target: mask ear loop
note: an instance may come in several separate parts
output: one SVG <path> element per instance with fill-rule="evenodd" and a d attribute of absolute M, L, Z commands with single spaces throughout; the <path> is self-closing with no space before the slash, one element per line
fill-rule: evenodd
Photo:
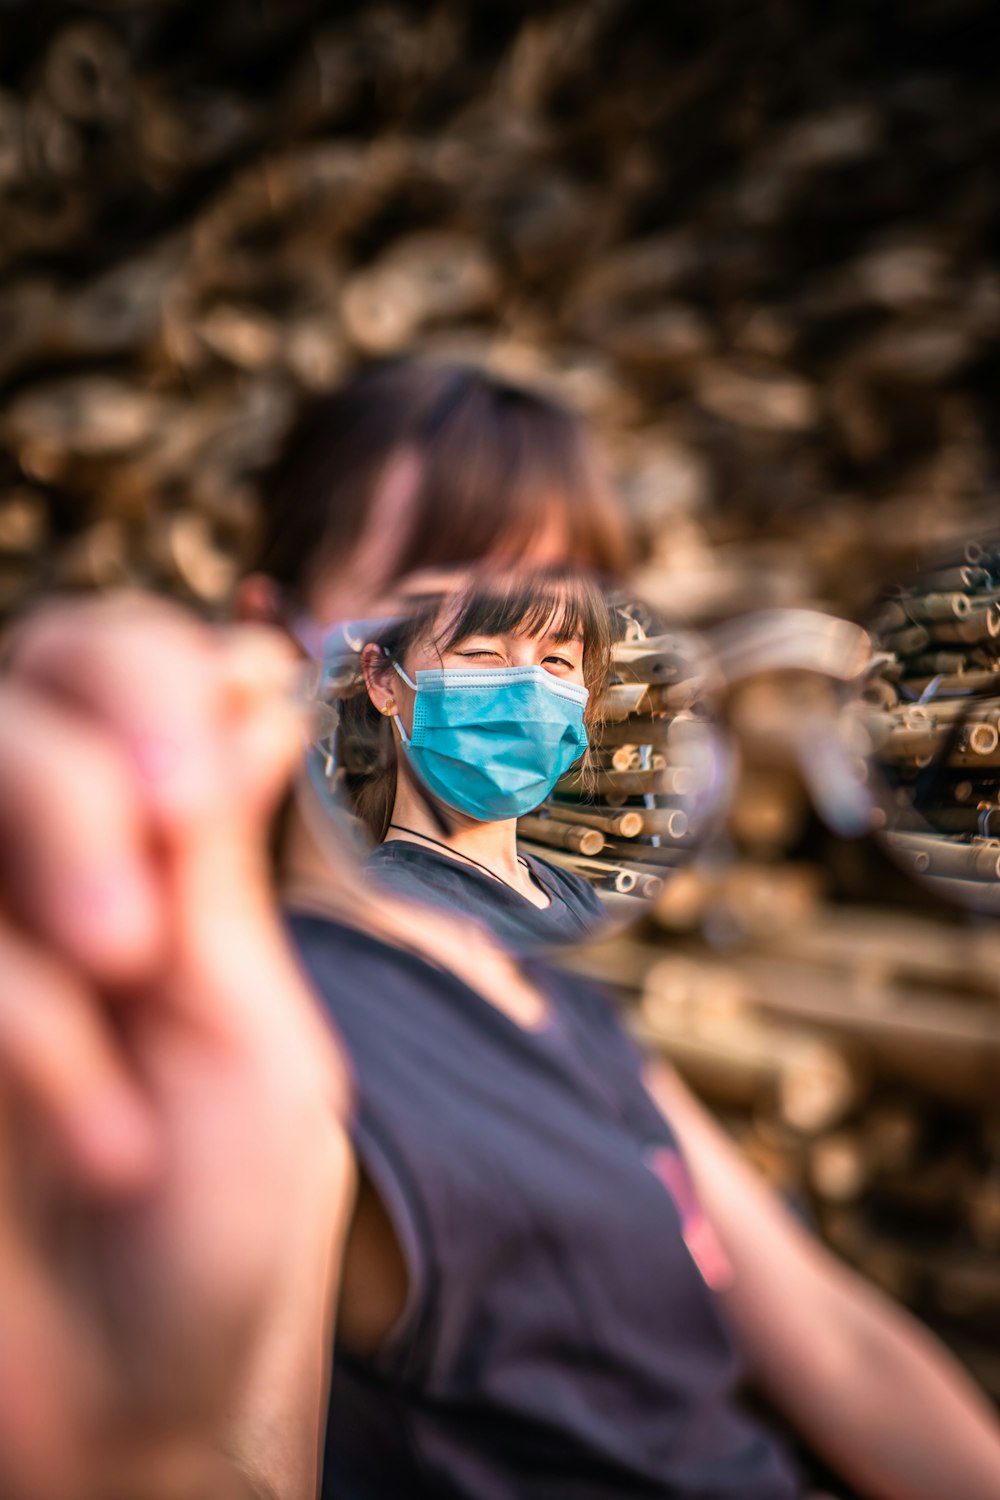
<path fill-rule="evenodd" d="M 410 737 L 406 731 L 399 714 L 394 712 L 391 717 L 397 728 L 404 746 L 408 747 L 410 743 Z M 392 667 L 397 674 L 416 694 L 418 688 L 398 662 L 392 661 Z"/>
<path fill-rule="evenodd" d="M 411 772 L 410 780 L 426 811 L 440 834 L 445 837 L 452 836 L 454 829 L 444 810 L 442 805 L 424 785 L 417 774 Z M 383 648 L 395 672 L 416 694 L 418 685 L 410 679 L 400 663 L 392 659 L 392 655 L 388 648 Z M 403 726 L 400 715 L 396 713 L 391 716 L 399 732 L 404 749 L 410 746 L 410 737 Z"/>

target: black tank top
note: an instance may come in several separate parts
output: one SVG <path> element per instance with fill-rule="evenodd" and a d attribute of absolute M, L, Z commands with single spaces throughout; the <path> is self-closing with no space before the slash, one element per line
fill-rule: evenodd
<path fill-rule="evenodd" d="M 352 1057 L 359 1092 L 354 1137 L 358 1156 L 384 1200 L 408 1262 L 411 1292 L 402 1319 L 378 1357 L 364 1362 L 336 1350 L 322 1495 L 339 1500 L 418 1500 L 426 1495 L 478 1500 L 602 1500 L 634 1496 L 712 1500 L 788 1500 L 802 1493 L 790 1462 L 773 1436 L 739 1410 L 734 1394 L 741 1372 L 730 1334 L 710 1284 L 727 1273 L 723 1259 L 700 1213 L 674 1137 L 642 1085 L 638 1057 L 599 990 L 535 964 L 530 972 L 550 1001 L 551 1019 L 542 1031 L 526 1031 L 450 974 L 354 931 L 311 916 L 290 920 L 302 958 Z"/>
<path fill-rule="evenodd" d="M 485 926 L 504 944 L 518 951 L 577 942 L 597 932 L 607 919 L 607 913 L 592 885 L 585 878 L 529 854 L 525 859 L 536 880 L 549 896 L 549 907 L 537 908 L 517 891 L 472 866 L 410 841 L 392 840 L 377 846 L 367 861 L 366 872 L 384 888 L 408 900 L 433 905 L 456 915 L 465 915 Z"/>

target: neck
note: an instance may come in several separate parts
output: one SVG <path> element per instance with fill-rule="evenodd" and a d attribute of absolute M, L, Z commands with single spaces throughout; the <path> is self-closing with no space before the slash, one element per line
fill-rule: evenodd
<path fill-rule="evenodd" d="M 516 818 L 485 823 L 449 809 L 450 831 L 443 831 L 427 809 L 424 799 L 417 791 L 405 762 L 399 763 L 395 798 L 386 840 L 409 839 L 415 834 L 431 840 L 431 846 L 442 846 L 453 851 L 458 859 L 471 861 L 514 890 L 535 907 L 546 910 L 551 900 L 518 856 Z"/>
<path fill-rule="evenodd" d="M 408 777 L 401 774 L 397 780 L 397 788 L 391 818 L 392 823 L 447 847 L 459 855 L 481 864 L 507 883 L 519 887 L 526 873 L 518 858 L 516 819 L 485 823 L 449 809 L 448 820 L 451 828 L 446 833 L 431 815 L 423 798 L 417 793 Z M 385 838 L 407 837 L 398 827 L 390 827 Z"/>

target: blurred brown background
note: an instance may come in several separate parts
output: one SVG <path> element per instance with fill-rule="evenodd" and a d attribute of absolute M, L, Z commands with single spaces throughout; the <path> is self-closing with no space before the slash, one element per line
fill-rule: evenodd
<path fill-rule="evenodd" d="M 145 583 L 221 611 L 254 538 L 254 482 L 303 393 L 332 385 L 361 358 L 415 348 L 481 357 L 552 385 L 596 425 L 652 556 L 645 583 L 696 623 L 766 603 L 819 602 L 853 614 L 925 546 L 990 525 L 1000 444 L 1000 136 L 993 7 L 985 0 L 845 0 L 838 6 L 618 0 L 322 5 L 313 0 L 125 0 L 93 6 L 0 0 L 0 614 L 45 588 Z M 673 881 L 646 932 L 598 959 L 635 1000 L 644 1026 L 722 1113 L 751 1154 L 839 1250 L 932 1321 L 1000 1397 L 1000 969 L 993 925 L 963 926 L 896 873 L 872 843 L 844 844 L 821 830 L 792 769 L 774 765 L 752 735 L 725 851 Z"/>
<path fill-rule="evenodd" d="M 2 605 L 9 609 L 41 561 L 58 581 L 148 579 L 219 604 L 252 524 L 252 475 L 284 426 L 298 392 L 330 384 L 358 358 L 416 345 L 492 354 L 514 368 L 549 374 L 598 426 L 662 560 L 699 580 L 711 599 L 737 591 L 739 572 L 752 569 L 754 598 L 816 594 L 851 605 L 873 561 L 991 501 L 998 458 L 1000 188 L 995 168 L 1000 141 L 990 4 L 963 0 L 838 5 L 679 3 L 324 5 L 303 0 L 225 0 L 213 5 L 125 0 L 95 5 L 0 3 L 0 304 Z"/>

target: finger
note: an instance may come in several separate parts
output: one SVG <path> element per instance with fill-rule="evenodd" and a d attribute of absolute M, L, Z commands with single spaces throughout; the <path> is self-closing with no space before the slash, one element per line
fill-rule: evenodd
<path fill-rule="evenodd" d="M 143 802 L 167 852 L 168 897 L 193 947 L 238 945 L 238 924 L 250 914 L 263 924 L 270 901 L 266 818 L 302 751 L 303 712 L 292 690 L 299 671 L 292 648 L 277 633 L 257 627 L 209 631 L 175 611 L 126 600 L 81 608 L 50 619 L 19 654 L 18 670 L 35 686 L 61 697 L 105 726 L 135 762 Z"/>
<path fill-rule="evenodd" d="M 99 979 L 122 983 L 142 977 L 156 961 L 163 941 L 163 919 L 155 889 L 132 769 L 106 738 L 78 717 L 9 681 L 0 686 L 0 890 L 3 906 Z"/>
<path fill-rule="evenodd" d="M 23 678 L 92 715 L 135 755 L 136 746 L 174 746 L 175 777 L 165 755 L 160 769 L 137 762 L 142 798 L 156 824 L 162 858 L 159 869 L 171 926 L 170 1004 L 239 1035 L 255 1005 L 247 998 L 263 987 L 275 1002 L 263 1008 L 270 1019 L 277 1009 L 283 981 L 300 988 L 301 979 L 291 966 L 273 902 L 267 846 L 267 813 L 302 752 L 302 719 L 294 697 L 295 655 L 276 633 L 256 628 L 208 631 L 172 609 L 132 601 L 73 609 L 21 644 L 16 667 Z"/>
<path fill-rule="evenodd" d="M 16 676 L 87 713 L 119 738 L 133 761 L 151 808 L 169 816 L 196 818 L 210 809 L 215 788 L 204 755 L 216 706 L 211 633 L 180 610 L 159 601 L 124 595 L 112 599 L 58 606 L 37 617 L 16 642 L 14 661 Z"/>
<path fill-rule="evenodd" d="M 52 611 L 19 645 L 16 667 L 28 680 L 73 703 L 112 728 L 128 748 L 140 777 L 149 811 L 169 830 L 179 831 L 235 809 L 258 811 L 272 802 L 275 788 L 287 774 L 287 731 L 243 745 L 244 756 L 235 764 L 221 736 L 248 716 L 258 716 L 265 704 L 275 704 L 274 725 L 289 717 L 294 654 L 280 633 L 259 627 L 210 630 L 174 606 L 125 595 L 119 599 Z"/>
<path fill-rule="evenodd" d="M 157 1163 L 158 1145 L 155 1123 L 129 1072 L 128 1064 L 108 1028 L 94 995 L 69 970 L 5 923 L 0 923 L 0 1079 L 24 1098 L 65 1153 L 67 1164 L 92 1190 L 117 1193 L 144 1182 Z"/>
<path fill-rule="evenodd" d="M 248 946 L 247 931 L 253 932 L 249 965 L 275 927 L 266 834 L 268 814 L 302 752 L 304 714 L 294 691 L 300 668 L 290 644 L 275 632 L 255 626 L 210 631 L 163 605 L 128 599 L 55 611 L 21 643 L 16 662 L 21 678 L 88 715 L 111 734 L 135 762 L 141 800 L 158 832 L 165 857 L 160 873 L 166 883 L 177 971 L 227 971 Z M 195 986 L 190 986 L 190 1004 L 199 1004 Z M 177 994 L 174 1003 L 184 1007 L 185 995 Z"/>

